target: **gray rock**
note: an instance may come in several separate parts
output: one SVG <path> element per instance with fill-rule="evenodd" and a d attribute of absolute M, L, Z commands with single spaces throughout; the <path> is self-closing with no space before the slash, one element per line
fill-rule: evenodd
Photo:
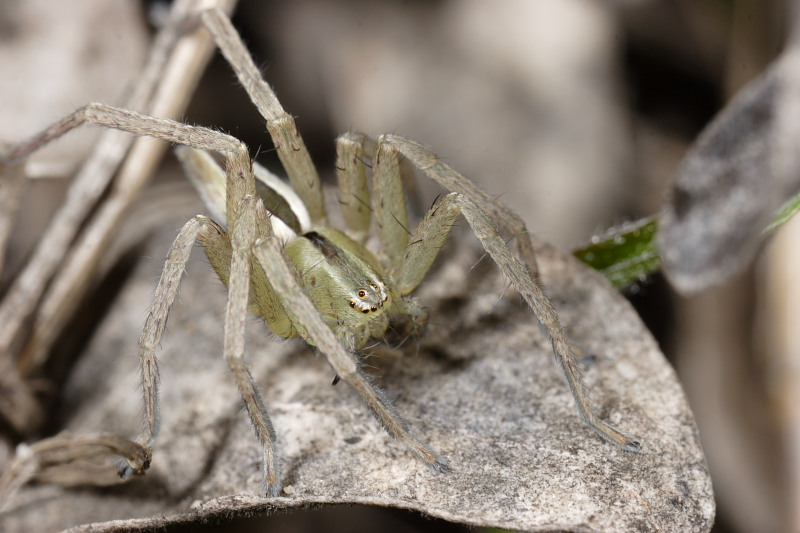
<path fill-rule="evenodd" d="M 488 257 L 474 265 L 481 254 L 474 246 L 453 246 L 475 240 L 457 231 L 447 253 L 418 293 L 432 311 L 428 334 L 399 348 L 376 347 L 369 361 L 378 384 L 386 390 L 417 433 L 448 458 L 453 470 L 447 474 L 434 474 L 388 436 L 344 382 L 332 387 L 333 374 L 327 363 L 299 341 L 275 341 L 254 317 L 248 330 L 247 353 L 271 411 L 281 446 L 284 490 L 280 499 L 262 499 L 258 446 L 221 353 L 225 290 L 203 259 L 191 261 L 161 348 L 162 432 L 155 445 L 153 464 L 146 477 L 109 489 L 34 485 L 21 489 L 0 519 L 2 531 L 48 531 L 77 526 L 76 531 L 129 531 L 216 518 L 260 514 L 312 504 L 355 503 L 412 509 L 454 522 L 529 531 L 709 531 L 715 510 L 710 478 L 691 413 L 676 376 L 630 305 L 598 275 L 552 247 L 541 246 L 539 258 L 545 284 L 574 342 L 586 355 L 581 363 L 598 412 L 614 424 L 642 438 L 642 453 L 624 452 L 603 441 L 580 422 L 565 381 L 553 359 L 548 341 L 527 309 L 501 279 Z M 140 414 L 136 342 L 172 231 L 153 247 L 114 306 L 72 376 L 62 405 L 66 430 L 77 435 L 110 431 L 135 436 Z"/>

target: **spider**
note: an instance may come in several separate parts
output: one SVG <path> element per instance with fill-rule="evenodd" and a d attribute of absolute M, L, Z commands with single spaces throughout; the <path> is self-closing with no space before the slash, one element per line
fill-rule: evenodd
<path fill-rule="evenodd" d="M 144 421 L 141 435 L 117 449 L 122 458 L 119 474 L 124 478 L 144 473 L 150 465 L 151 448 L 159 431 L 159 380 L 156 353 L 185 266 L 195 242 L 199 242 L 217 274 L 228 289 L 223 350 L 261 446 L 265 492 L 269 497 L 280 494 L 281 481 L 275 431 L 258 387 L 244 359 L 244 328 L 248 309 L 263 318 L 270 330 L 282 338 L 300 337 L 326 357 L 337 377 L 350 384 L 389 433 L 403 443 L 425 464 L 439 472 L 449 469 L 446 460 L 411 431 L 408 424 L 381 391 L 373 386 L 361 370 L 358 351 L 387 331 L 391 317 L 400 319 L 410 334 L 421 335 L 429 315 L 424 307 L 412 294 L 433 264 L 456 218 L 462 216 L 510 283 L 516 288 L 550 336 L 554 353 L 564 373 L 583 421 L 603 438 L 627 451 L 639 451 L 640 442 L 595 416 L 570 345 L 553 308 L 539 284 L 532 242 L 521 219 L 510 209 L 475 186 L 418 143 L 392 134 L 373 140 L 362 134 L 347 133 L 337 140 L 337 175 L 346 228 L 343 232 L 328 226 L 321 182 L 291 115 L 287 114 L 259 72 L 234 27 L 222 10 L 204 10 L 200 17 L 265 121 L 291 186 L 251 161 L 248 149 L 241 141 L 224 133 L 96 103 L 89 104 L 8 152 L 6 159 L 19 159 L 83 123 L 113 128 L 182 145 L 177 150 L 178 157 L 208 207 L 211 217 L 199 215 L 186 222 L 171 246 L 138 344 L 144 405 Z M 401 156 L 450 192 L 436 201 L 413 232 L 409 228 L 400 169 Z M 381 250 L 377 254 L 366 248 L 373 217 Z M 518 244 L 519 258 L 512 253 L 498 228 L 508 231 Z M 225 160 L 223 169 L 208 152 L 216 152 Z"/>

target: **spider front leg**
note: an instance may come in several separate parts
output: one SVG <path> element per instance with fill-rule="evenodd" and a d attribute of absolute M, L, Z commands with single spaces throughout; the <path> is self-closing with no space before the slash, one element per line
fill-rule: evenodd
<path fill-rule="evenodd" d="M 276 435 L 260 392 L 245 361 L 243 340 L 246 309 L 248 298 L 250 252 L 256 233 L 254 198 L 247 195 L 239 205 L 239 216 L 232 222 L 234 230 L 230 238 L 211 220 L 203 216 L 192 218 L 180 231 L 169 251 L 162 274 L 155 292 L 154 302 L 149 312 L 139 341 L 142 384 L 145 416 L 142 433 L 137 440 L 150 447 L 158 434 L 160 423 L 158 400 L 159 392 L 159 374 L 155 353 L 164 332 L 170 308 L 177 294 L 179 283 L 195 242 L 199 241 L 213 265 L 226 261 L 228 274 L 225 280 L 229 290 L 225 327 L 224 356 L 231 370 L 262 448 L 265 491 L 268 496 L 278 496 L 280 491 L 280 471 L 275 444 Z M 120 476 L 126 478 L 133 474 L 141 474 L 150 465 L 137 461 L 138 456 L 132 456 L 120 469 Z"/>
<path fill-rule="evenodd" d="M 337 338 L 330 326 L 326 323 L 308 296 L 298 283 L 294 272 L 289 267 L 283 253 L 282 245 L 273 235 L 258 242 L 254 252 L 275 291 L 279 294 L 282 300 L 291 304 L 286 306 L 286 312 L 291 315 L 292 322 L 302 326 L 310 342 L 315 345 L 328 360 L 337 376 L 349 383 L 353 387 L 384 427 L 387 432 L 405 444 L 421 460 L 436 471 L 442 472 L 448 469 L 447 462 L 432 448 L 412 434 L 408 424 L 397 411 L 386 396 L 372 385 L 361 370 L 353 352 L 356 342 L 345 334 L 341 338 Z"/>
<path fill-rule="evenodd" d="M 243 342 L 249 290 L 250 253 L 257 234 L 270 235 L 270 227 L 263 212 L 259 214 L 256 209 L 255 182 L 248 150 L 244 144 L 232 137 L 206 128 L 189 126 L 170 120 L 156 118 L 101 104 L 91 103 L 27 141 L 9 151 L 8 158 L 13 159 L 25 156 L 39 147 L 86 122 L 205 150 L 216 151 L 225 156 L 226 182 L 226 208 L 231 238 L 230 244 L 222 243 L 208 232 L 209 221 L 201 217 L 194 218 L 184 226 L 173 244 L 140 340 L 140 359 L 145 417 L 142 433 L 137 440 L 149 448 L 159 431 L 158 391 L 159 381 L 155 350 L 163 334 L 169 310 L 175 298 L 182 273 L 196 238 L 214 244 L 211 248 L 228 248 L 230 257 L 229 278 L 229 297 L 225 321 L 225 357 L 231 368 L 258 437 L 262 445 L 267 493 L 274 496 L 279 493 L 280 481 L 274 447 L 275 435 L 259 392 L 243 360 Z M 119 470 L 123 477 L 143 472 L 150 463 L 133 456 L 124 458 L 129 462 Z"/>
<path fill-rule="evenodd" d="M 262 448 L 265 491 L 268 497 L 277 497 L 280 492 L 280 471 L 275 447 L 276 435 L 259 390 L 244 360 L 244 342 L 246 318 L 249 299 L 250 285 L 251 256 L 258 229 L 270 235 L 269 224 L 263 211 L 257 214 L 257 206 L 261 206 L 254 192 L 241 198 L 236 206 L 231 205 L 231 195 L 229 191 L 229 208 L 228 212 L 231 235 L 232 258 L 230 263 L 229 292 L 225 323 L 224 356 L 232 370 L 249 416 Z M 254 179 L 251 172 L 248 178 L 252 183 L 254 189 Z"/>
<path fill-rule="evenodd" d="M 235 29 L 221 10 L 212 9 L 203 13 L 202 19 L 248 94 L 266 121 L 268 130 L 293 187 L 308 209 L 313 226 L 324 226 L 326 219 L 320 179 L 292 118 L 281 106 L 274 93 L 264 81 Z M 352 355 L 347 352 L 298 285 L 284 258 L 278 261 L 271 260 L 269 256 L 283 255 L 276 242 L 270 237 L 254 250 L 275 290 L 283 300 L 292 302 L 292 308 L 286 311 L 295 314 L 293 322 L 307 329 L 308 336 L 327 358 L 338 375 L 352 385 L 389 432 L 407 445 L 426 463 L 438 470 L 446 469 L 445 463 L 433 450 L 409 433 L 408 426 L 385 397 L 371 385 L 359 369 Z M 361 229 L 366 224 L 363 220 L 355 224 Z"/>
<path fill-rule="evenodd" d="M 569 342 L 552 305 L 531 272 L 531 265 L 526 265 L 512 254 L 487 211 L 501 213 L 508 210 L 474 185 L 443 163 L 432 153 L 414 142 L 394 136 L 384 136 L 379 141 L 377 160 L 396 161 L 398 151 L 406 156 L 427 175 L 444 186 L 459 191 L 445 196 L 430 210 L 411 237 L 401 257 L 397 257 L 397 250 L 389 245 L 390 257 L 394 256 L 397 288 L 403 296 L 415 289 L 424 277 L 438 253 L 456 217 L 460 214 L 466 219 L 475 235 L 509 281 L 519 292 L 549 334 L 555 355 L 575 399 L 579 413 L 584 422 L 603 438 L 627 451 L 639 451 L 641 447 L 639 439 L 624 433 L 597 417 L 594 412 Z M 396 210 L 384 216 L 385 223 L 396 217 Z M 376 169 L 376 181 L 383 172 Z M 512 221 L 519 218 L 508 219 L 505 214 L 501 220 Z M 386 180 L 393 172 L 386 171 Z M 522 250 L 525 259 L 527 245 Z"/>
<path fill-rule="evenodd" d="M 148 313 L 139 341 L 139 356 L 144 408 L 144 417 L 141 434 L 136 440 L 150 449 L 160 430 L 159 391 L 159 375 L 156 351 L 165 330 L 169 311 L 176 296 L 182 275 L 198 235 L 204 226 L 204 217 L 195 217 L 186 223 L 180 231 L 169 250 L 162 273 L 155 291 L 154 301 Z M 125 462 L 120 466 L 119 474 L 124 480 L 133 475 L 143 474 L 149 467 L 149 462 L 143 463 L 136 457 L 124 457 Z"/>

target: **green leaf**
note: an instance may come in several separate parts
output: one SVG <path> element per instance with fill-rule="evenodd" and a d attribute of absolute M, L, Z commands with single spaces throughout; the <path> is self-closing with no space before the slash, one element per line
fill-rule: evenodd
<path fill-rule="evenodd" d="M 590 245 L 572 252 L 578 259 L 605 275 L 615 287 L 621 290 L 627 288 L 658 270 L 662 263 L 656 247 L 655 238 L 657 227 L 656 217 L 649 217 L 641 220 L 610 229 L 605 235 L 593 237 Z"/>
<path fill-rule="evenodd" d="M 770 233 L 787 222 L 796 214 L 800 211 L 800 193 L 791 198 L 779 208 L 773 220 L 764 230 L 761 234 L 765 235 Z"/>
<path fill-rule="evenodd" d="M 573 255 L 589 266 L 600 272 L 608 278 L 616 288 L 623 290 L 660 269 L 662 263 L 656 247 L 657 219 L 654 215 L 643 219 L 610 229 L 604 235 L 593 237 L 589 245 L 573 251 Z M 800 211 L 800 194 L 797 194 L 779 208 L 770 224 L 763 230 L 762 235 L 767 235 L 782 226 Z"/>

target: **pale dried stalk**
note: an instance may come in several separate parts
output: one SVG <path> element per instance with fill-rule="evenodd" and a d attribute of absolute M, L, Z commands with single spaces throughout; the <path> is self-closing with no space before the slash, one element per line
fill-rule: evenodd
<path fill-rule="evenodd" d="M 89 225 L 80 236 L 53 281 L 43 301 L 35 323 L 30 343 L 26 348 L 21 363 L 24 368 L 35 368 L 44 360 L 57 336 L 71 316 L 80 300 L 80 296 L 90 285 L 100 259 L 131 205 L 154 172 L 168 145 L 153 139 L 137 137 L 112 187 L 111 193 Z M 199 27 L 192 34 L 185 37 L 176 45 L 163 72 L 148 113 L 154 116 L 176 118 L 184 112 L 199 80 L 214 50 L 213 41 L 204 29 Z M 182 4 L 181 19 L 200 8 L 198 0 L 187 0 Z M 218 5 L 228 12 L 232 11 L 235 0 L 220 0 L 211 4 L 206 1 L 202 8 Z"/>
<path fill-rule="evenodd" d="M 12 357 L 6 353 L 0 352 L 0 391 L 0 413 L 11 426 L 23 434 L 39 426 L 45 417 L 38 400 L 19 372 Z"/>
<path fill-rule="evenodd" d="M 763 334 L 777 377 L 774 384 L 776 400 L 784 437 L 785 463 L 784 472 L 786 483 L 784 489 L 788 494 L 783 502 L 789 515 L 783 517 L 788 530 L 796 530 L 800 525 L 800 510 L 796 504 L 800 495 L 800 410 L 798 402 L 800 398 L 800 335 L 797 330 L 796 322 L 800 307 L 800 283 L 796 274 L 800 261 L 800 251 L 797 246 L 797 239 L 800 234 L 800 220 L 795 217 L 776 233 L 766 253 L 762 280 L 764 296 L 762 311 L 765 315 L 762 320 Z"/>
<path fill-rule="evenodd" d="M 16 281 L 0 306 L 0 359 L 11 360 L 24 322 L 29 317 L 55 272 L 56 277 L 44 302 L 20 368 L 27 372 L 41 364 L 58 332 L 68 318 L 96 270 L 98 259 L 127 209 L 145 184 L 164 148 L 110 129 L 104 133 L 91 157 L 83 166 L 68 194 L 65 204 L 55 216 L 27 267 Z M 181 32 L 190 13 L 215 4 L 228 11 L 232 10 L 237 0 L 221 0 L 212 3 L 195 0 L 181 0 L 173 6 L 170 20 L 175 21 L 160 32 L 154 43 L 147 66 L 126 107 L 137 109 L 147 109 L 154 114 L 180 114 L 185 107 L 190 95 L 212 52 L 212 46 L 204 31 L 200 30 L 182 40 Z M 18 388 L 24 383 L 11 364 L 0 378 L 0 386 L 12 391 L 19 399 L 0 404 L 0 411 L 22 432 L 35 426 L 41 414 L 19 409 L 22 405 L 31 406 L 30 391 Z M 79 241 L 77 248 L 83 250 L 72 253 L 63 267 L 59 268 L 87 215 L 109 182 L 134 141 L 133 155 L 119 177 L 106 206 L 102 207 Z M 157 87 L 158 91 L 151 105 L 146 105 Z"/>
<path fill-rule="evenodd" d="M 53 218 L 25 268 L 11 286 L 0 306 L 0 368 L 0 388 L 6 392 L 0 400 L 0 412 L 9 423 L 24 435 L 39 425 L 43 415 L 34 396 L 21 376 L 14 360 L 25 322 L 34 310 L 51 278 L 65 256 L 81 225 L 105 188 L 134 139 L 117 131 L 103 132 L 92 155 L 83 165 L 69 190 L 64 204 Z M 127 104 L 139 107 L 144 106 L 150 97 L 178 36 L 174 28 L 170 27 L 160 32 L 154 43 L 147 65 Z"/>
<path fill-rule="evenodd" d="M 777 404 L 783 438 L 785 491 L 786 496 L 782 503 L 787 512 L 784 524 L 787 531 L 797 531 L 800 526 L 800 508 L 797 504 L 800 493 L 800 377 L 800 337 L 796 325 L 800 310 L 800 282 L 797 275 L 800 258 L 797 239 L 800 234 L 800 220 L 796 216 L 775 235 L 768 250 L 764 280 L 768 318 L 764 325 L 776 374 L 775 384 Z M 794 0 L 788 4 L 787 9 L 791 23 L 791 32 L 782 58 L 787 67 L 782 70 L 780 93 L 775 102 L 775 125 L 770 138 L 772 150 L 769 169 L 783 182 L 790 182 L 800 171 L 800 156 L 795 148 L 800 128 L 797 123 L 797 117 L 800 112 L 800 1 Z"/>
<path fill-rule="evenodd" d="M 24 168 L 20 165 L 8 165 L 0 164 L 0 176 L 2 176 L 2 180 L 0 180 L 0 280 L 4 270 L 6 248 L 8 239 L 10 235 L 16 213 L 20 205 L 20 200 L 25 187 L 25 181 Z"/>
<path fill-rule="evenodd" d="M 120 132 L 110 130 L 104 132 L 91 156 L 82 167 L 69 190 L 64 204 L 54 216 L 25 269 L 15 281 L 0 306 L 0 350 L 10 350 L 23 322 L 33 311 L 50 279 L 67 252 L 80 226 L 101 194 L 107 187 L 115 171 L 134 139 Z M 154 43 L 147 66 L 126 105 L 135 108 L 144 108 L 151 95 L 178 37 L 174 27 L 169 27 L 160 32 Z"/>

